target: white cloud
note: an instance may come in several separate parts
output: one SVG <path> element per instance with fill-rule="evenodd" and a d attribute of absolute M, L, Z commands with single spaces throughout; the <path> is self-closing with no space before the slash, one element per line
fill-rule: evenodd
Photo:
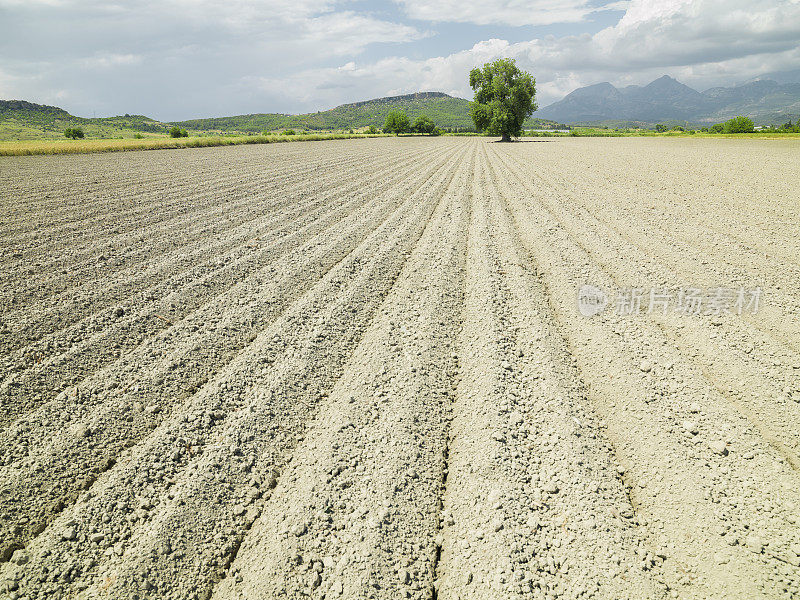
<path fill-rule="evenodd" d="M 494 39 L 476 44 L 473 48 L 445 57 L 436 57 L 423 60 L 414 60 L 403 57 L 390 57 L 371 63 L 358 64 L 354 60 L 337 67 L 309 69 L 280 79 L 268 77 L 248 79 L 247 85 L 256 85 L 266 92 L 284 89 L 287 101 L 290 95 L 305 105 L 309 110 L 341 103 L 343 97 L 353 97 L 353 91 L 358 89 L 358 99 L 415 92 L 436 90 L 463 97 L 467 95 L 466 75 L 472 67 L 508 54 L 510 46 L 507 41 Z"/>
<path fill-rule="evenodd" d="M 375 43 L 401 43 L 420 39 L 428 34 L 419 31 L 413 27 L 381 20 L 351 12 L 341 12 L 324 15 L 307 20 L 303 25 L 301 32 L 302 37 L 306 42 L 318 44 L 322 42 L 326 44 L 327 52 L 333 54 L 354 54 Z"/>
<path fill-rule="evenodd" d="M 165 118 L 288 109 L 298 105 L 295 101 L 276 107 L 267 95 L 255 96 L 236 84 L 249 76 L 265 73 L 277 77 L 343 58 L 354 59 L 371 46 L 381 44 L 406 44 L 430 35 L 409 24 L 392 22 L 377 14 L 349 10 L 350 0 L 81 0 L 0 0 L 0 68 L 20 78 L 35 72 L 38 82 L 7 79 L 0 94 L 43 101 L 52 99 L 54 89 L 75 89 L 66 108 L 78 114 L 137 112 Z"/>
<path fill-rule="evenodd" d="M 134 54 L 124 54 L 108 53 L 110 54 L 101 55 L 85 58 L 80 61 L 81 65 L 88 68 L 98 68 L 105 69 L 126 66 L 134 66 L 142 63 L 142 56 Z"/>
<path fill-rule="evenodd" d="M 777 2 L 764 0 L 663 0 L 657 3 L 646 0 L 633 0 L 619 23 L 591 35 L 550 37 L 515 43 L 499 39 L 491 39 L 475 44 L 472 48 L 445 56 L 416 60 L 397 57 L 366 64 L 349 63 L 347 68 L 314 69 L 291 76 L 291 88 L 301 94 L 305 102 L 316 102 L 317 106 L 328 106 L 352 90 L 363 90 L 363 97 L 426 90 L 444 91 L 471 98 L 466 75 L 471 68 L 500 57 L 515 58 L 520 66 L 536 75 L 539 105 L 544 106 L 580 86 L 606 81 L 621 85 L 646 83 L 666 72 L 697 88 L 740 81 L 767 71 L 794 68 L 800 63 L 800 1 L 794 0 Z"/>
<path fill-rule="evenodd" d="M 460 0 L 441 0 L 434 2 L 427 0 L 396 0 L 411 18 L 436 22 L 457 22 L 484 25 L 500 24 L 513 26 L 528 25 L 549 25 L 557 23 L 572 23 L 581 21 L 591 14 L 603 10 L 617 10 L 624 9 L 628 2 L 615 2 L 606 6 L 591 6 L 588 0 L 485 0 L 481 2 L 464 2 Z"/>

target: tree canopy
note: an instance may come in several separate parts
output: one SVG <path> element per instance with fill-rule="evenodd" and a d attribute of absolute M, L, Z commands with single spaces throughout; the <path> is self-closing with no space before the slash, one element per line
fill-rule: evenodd
<path fill-rule="evenodd" d="M 417 133 L 428 134 L 432 134 L 436 127 L 434 123 L 431 119 L 424 115 L 419 115 L 416 119 L 413 126 L 413 130 Z"/>
<path fill-rule="evenodd" d="M 84 131 L 80 128 L 76 127 L 74 128 L 70 127 L 65 130 L 65 137 L 72 139 L 83 139 L 85 136 Z"/>
<path fill-rule="evenodd" d="M 729 120 L 724 123 L 723 132 L 726 133 L 748 133 L 754 131 L 754 123 L 750 118 L 743 116 L 738 116 Z"/>
<path fill-rule="evenodd" d="M 471 104 L 470 111 L 474 124 L 479 131 L 485 131 L 492 135 L 501 135 L 503 141 L 510 141 L 512 136 L 517 137 L 521 136 L 523 121 L 536 110 L 535 97 L 535 80 L 531 74 L 521 71 L 513 59 L 499 59 L 484 65 L 483 69 L 475 68 L 470 72 L 470 85 L 475 93 L 474 100 Z"/>
<path fill-rule="evenodd" d="M 410 122 L 404 110 L 400 111 L 393 111 L 389 112 L 386 118 L 384 126 L 384 132 L 398 134 L 407 132 L 410 128 Z"/>

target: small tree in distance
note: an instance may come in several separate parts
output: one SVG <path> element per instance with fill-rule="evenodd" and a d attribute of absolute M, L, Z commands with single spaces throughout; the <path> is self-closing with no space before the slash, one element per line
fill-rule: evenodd
<path fill-rule="evenodd" d="M 65 137 L 72 139 L 82 139 L 85 137 L 84 133 L 82 129 L 77 127 L 75 128 L 67 128 L 65 131 Z"/>
<path fill-rule="evenodd" d="M 413 126 L 413 130 L 417 133 L 426 134 L 432 134 L 436 128 L 435 124 L 431 119 L 424 115 L 419 115 L 416 119 Z"/>
<path fill-rule="evenodd" d="M 177 126 L 173 126 L 170 130 L 169 135 L 173 138 L 188 137 L 188 133 L 185 129 L 181 129 L 181 128 Z"/>
<path fill-rule="evenodd" d="M 405 111 L 390 111 L 387 116 L 384 127 L 384 132 L 389 133 L 394 133 L 398 135 L 409 131 L 410 123 Z"/>
<path fill-rule="evenodd" d="M 535 80 L 530 74 L 520 70 L 513 59 L 499 59 L 484 65 L 483 69 L 475 68 L 470 72 L 470 85 L 475 92 L 474 102 L 471 103 L 470 113 L 478 131 L 485 131 L 492 135 L 501 135 L 504 142 L 510 142 L 512 137 L 521 136 L 523 121 L 538 108 L 535 103 Z"/>

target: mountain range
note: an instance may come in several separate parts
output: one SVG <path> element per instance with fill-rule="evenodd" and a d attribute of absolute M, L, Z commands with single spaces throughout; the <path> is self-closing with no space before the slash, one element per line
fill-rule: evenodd
<path fill-rule="evenodd" d="M 665 75 L 644 86 L 634 85 L 618 88 L 607 82 L 592 85 L 576 89 L 561 100 L 545 107 L 535 113 L 536 117 L 574 124 L 595 124 L 610 121 L 629 121 L 650 124 L 665 121 L 681 121 L 697 124 L 712 124 L 740 115 L 748 116 L 758 123 L 766 124 L 781 123 L 800 114 L 800 69 L 792 71 L 771 73 L 731 87 L 716 87 L 700 92 Z"/>

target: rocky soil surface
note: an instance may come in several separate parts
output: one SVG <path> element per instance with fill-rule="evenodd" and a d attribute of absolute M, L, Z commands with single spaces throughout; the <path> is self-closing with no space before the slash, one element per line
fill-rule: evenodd
<path fill-rule="evenodd" d="M 792 140 L 584 139 L 498 144 L 482 138 L 360 140 L 0 160 L 0 599 L 445 599 L 800 598 L 800 146 Z M 587 316 L 578 291 L 590 285 L 598 314 Z"/>

